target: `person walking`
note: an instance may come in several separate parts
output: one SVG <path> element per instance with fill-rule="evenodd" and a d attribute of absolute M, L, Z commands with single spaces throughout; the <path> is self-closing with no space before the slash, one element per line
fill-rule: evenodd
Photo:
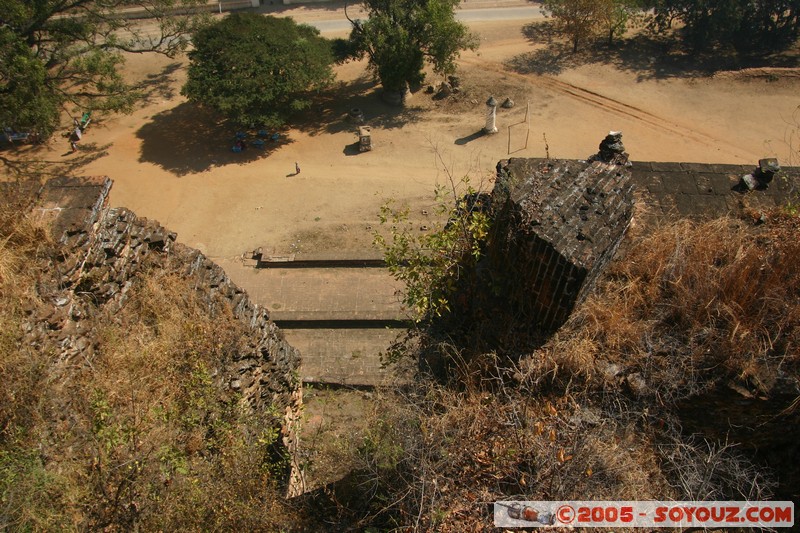
<path fill-rule="evenodd" d="M 298 163 L 296 161 L 295 164 L 295 168 L 296 170 L 295 175 L 298 175 L 300 172 L 300 168 Z"/>

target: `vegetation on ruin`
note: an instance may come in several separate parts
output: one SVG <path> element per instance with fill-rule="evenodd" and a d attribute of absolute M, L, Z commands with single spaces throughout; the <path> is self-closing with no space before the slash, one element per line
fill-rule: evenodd
<path fill-rule="evenodd" d="M 0 208 L 0 488 L 0 530 L 288 530 L 327 531 L 386 529 L 453 531 L 485 530 L 491 519 L 488 503 L 500 498 L 655 499 L 797 499 L 765 464 L 782 469 L 780 476 L 794 476 L 798 447 L 753 449 L 747 439 L 763 435 L 797 441 L 797 390 L 785 387 L 797 382 L 800 303 L 797 202 L 757 226 L 750 219 L 675 223 L 648 234 L 634 233 L 626 251 L 571 321 L 544 345 L 477 353 L 441 334 L 433 348 L 452 361 L 451 381 L 442 383 L 422 378 L 412 384 L 373 393 L 377 401 L 363 432 L 351 435 L 341 454 L 354 471 L 344 481 L 316 493 L 330 505 L 309 498 L 286 504 L 278 487 L 284 458 L 273 456 L 275 412 L 249 413 L 241 409 L 236 397 L 212 387 L 210 377 L 217 362 L 234 354 L 242 332 L 225 308 L 213 320 L 204 314 L 184 281 L 156 270 L 143 277 L 124 312 L 96 324 L 100 343 L 93 357 L 64 363 L 58 346 L 33 347 L 21 342 L 26 317 L 50 312 L 53 304 L 37 292 L 47 278 L 42 267 L 60 250 L 40 224 L 24 215 L 27 202 L 22 197 Z M 454 310 L 480 252 L 488 221 L 474 203 L 456 199 L 476 191 L 468 185 L 439 193 L 442 216 L 452 222 L 421 238 L 418 230 L 390 236 L 394 267 L 412 287 L 405 296 L 423 326 Z M 696 412 L 715 413 L 705 399 L 719 391 L 734 391 L 734 398 L 765 403 L 771 410 L 764 425 L 736 419 L 739 429 L 688 423 Z M 385 219 L 401 227 L 406 214 L 387 205 Z M 415 360 L 420 352 L 410 348 L 404 355 Z"/>
<path fill-rule="evenodd" d="M 0 393 L 0 529 L 14 531 L 98 530 L 113 531 L 240 530 L 273 531 L 304 523 L 284 502 L 282 492 L 287 458 L 277 454 L 281 413 L 251 411 L 242 406 L 237 395 L 221 391 L 212 378 L 221 361 L 234 357 L 245 334 L 243 325 L 224 307 L 213 318 L 195 297 L 191 283 L 165 270 L 154 270 L 137 281 L 121 313 L 82 321 L 84 327 L 94 328 L 97 345 L 90 356 L 65 361 L 58 345 L 33 346 L 23 340 L 25 322 L 54 312 L 54 303 L 39 292 L 47 263 L 63 252 L 44 227 L 27 213 L 28 201 L 18 198 L 3 198 L 0 215 L 0 377 L 4 384 Z"/>
<path fill-rule="evenodd" d="M 459 0 L 433 0 L 426 2 L 418 2 L 411 0 L 368 0 L 363 3 L 368 15 L 367 20 L 351 20 L 353 27 L 350 37 L 350 47 L 356 57 L 368 56 L 370 68 L 387 91 L 401 92 L 409 85 L 419 85 L 424 79 L 423 70 L 427 61 L 432 66 L 435 73 L 442 75 L 454 74 L 456 67 L 456 60 L 462 50 L 478 48 L 477 38 L 470 33 L 465 25 L 455 20 L 455 11 Z"/>
<path fill-rule="evenodd" d="M 35 347 L 23 342 L 25 320 L 51 312 L 53 303 L 42 297 L 43 267 L 61 250 L 38 221 L 26 215 L 28 199 L 6 198 L 0 213 L 0 377 L 5 385 L 0 394 L 0 526 L 14 530 L 98 529 L 119 530 L 229 529 L 334 531 L 371 527 L 451 532 L 484 529 L 491 519 L 488 503 L 499 499 L 659 499 L 754 500 L 794 498 L 797 410 L 796 380 L 800 372 L 800 273 L 796 267 L 800 221 L 790 208 L 771 212 L 766 223 L 725 218 L 708 222 L 678 221 L 657 229 L 633 228 L 627 248 L 567 324 L 547 341 L 515 352 L 500 349 L 467 356 L 470 347 L 440 337 L 436 348 L 454 363 L 448 381 L 419 377 L 415 382 L 374 393 L 375 409 L 339 449 L 340 461 L 353 467 L 346 479 L 288 504 L 279 491 L 284 458 L 274 453 L 277 413 L 245 411 L 234 394 L 217 389 L 211 376 L 220 361 L 232 358 L 243 339 L 242 325 L 223 307 L 212 319 L 195 299 L 188 283 L 167 271 L 153 270 L 141 277 L 121 313 L 94 321 L 98 342 L 92 357 L 64 362 L 57 345 Z M 741 407 L 734 428 L 716 410 L 732 404 L 726 392 L 768 408 L 766 417 L 753 418 Z M 773 469 L 781 466 L 780 484 Z"/>
<path fill-rule="evenodd" d="M 79 118 L 83 112 L 97 110 L 130 111 L 138 95 L 136 87 L 126 82 L 121 73 L 124 52 L 142 53 L 155 52 L 172 56 L 184 49 L 196 20 L 188 13 L 193 6 L 204 4 L 204 0 L 43 0 L 34 2 L 26 0 L 2 0 L 0 6 L 0 125 L 20 131 L 36 132 L 42 140 L 48 137 L 59 127 L 62 111 Z M 145 31 L 140 22 L 121 15 L 125 11 L 146 11 L 150 23 Z"/>
<path fill-rule="evenodd" d="M 501 499 L 542 500 L 562 499 L 633 500 L 651 499 L 746 500 L 796 497 L 797 468 L 791 467 L 797 446 L 797 409 L 796 381 L 800 373 L 800 272 L 797 268 L 799 218 L 777 209 L 766 224 L 726 218 L 705 222 L 677 221 L 655 231 L 636 229 L 626 254 L 613 264 L 596 289 L 565 326 L 542 345 L 513 355 L 483 352 L 481 364 L 465 354 L 469 347 L 439 344 L 459 369 L 445 382 L 422 379 L 381 396 L 368 429 L 351 444 L 356 473 L 340 485 L 336 496 L 344 499 L 357 487 L 365 487 L 372 499 L 350 499 L 346 510 L 364 523 L 417 530 L 458 531 L 481 529 L 492 517 L 485 503 Z M 756 416 L 740 405 L 748 398 L 756 398 L 755 409 L 766 409 Z"/>
<path fill-rule="evenodd" d="M 334 79 L 332 71 L 333 56 L 330 42 L 319 35 L 319 30 L 307 25 L 299 25 L 289 18 L 279 18 L 251 13 L 234 13 L 196 33 L 193 38 L 193 48 L 189 53 L 188 80 L 181 91 L 189 100 L 216 110 L 230 119 L 242 125 L 276 127 L 282 125 L 295 113 L 311 106 L 314 96 Z"/>
<path fill-rule="evenodd" d="M 439 221 L 432 231 L 420 233 L 407 224 L 409 213 L 405 206 L 397 206 L 390 202 L 381 207 L 380 218 L 382 226 L 392 228 L 386 236 L 382 231 L 375 231 L 374 243 L 383 253 L 388 269 L 395 278 L 403 282 L 402 300 L 412 319 L 418 323 L 429 322 L 450 313 L 453 308 L 454 298 L 472 282 L 475 266 L 482 256 L 484 243 L 490 226 L 490 215 L 481 195 L 471 184 L 468 175 L 457 182 L 450 174 L 449 185 L 437 187 L 434 193 L 435 213 Z"/>

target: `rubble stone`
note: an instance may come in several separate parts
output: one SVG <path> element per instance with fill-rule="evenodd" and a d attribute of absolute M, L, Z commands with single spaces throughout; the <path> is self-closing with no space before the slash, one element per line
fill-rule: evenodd
<path fill-rule="evenodd" d="M 759 187 L 759 180 L 752 174 L 747 174 L 742 177 L 742 182 L 748 190 L 754 190 Z"/>
<path fill-rule="evenodd" d="M 625 151 L 622 141 L 622 132 L 616 131 L 610 131 L 600 144 L 598 153 L 589 158 L 590 161 L 597 160 L 608 163 L 616 163 L 627 164 L 629 156 Z"/>
<path fill-rule="evenodd" d="M 177 236 L 154 221 L 139 218 L 126 208 L 107 208 L 107 198 L 112 183 L 108 178 L 58 178 L 45 183 L 35 213 L 49 223 L 54 236 L 63 246 L 59 263 L 51 264 L 43 279 L 52 279 L 50 284 L 40 284 L 41 298 L 53 306 L 28 315 L 26 342 L 33 347 L 56 346 L 60 350 L 55 359 L 67 365 L 79 357 L 93 353 L 97 344 L 90 318 L 114 317 L 128 302 L 127 293 L 138 283 L 143 272 L 158 269 L 170 271 L 190 279 L 198 297 L 212 316 L 229 304 L 235 317 L 248 328 L 247 348 L 213 370 L 220 389 L 240 390 L 244 402 L 256 410 L 276 409 L 290 414 L 279 429 L 287 436 L 285 444 L 291 453 L 296 444 L 296 426 L 300 413 L 302 394 L 298 377 L 300 353 L 288 344 L 265 310 L 252 303 L 243 290 L 233 284 L 222 269 L 198 251 L 176 242 Z"/>
<path fill-rule="evenodd" d="M 742 176 L 740 183 L 740 190 L 746 189 L 748 191 L 759 190 L 763 190 L 768 188 L 773 179 L 775 174 L 781 170 L 778 160 L 774 158 L 765 158 L 758 161 L 758 166 L 751 172 Z"/>

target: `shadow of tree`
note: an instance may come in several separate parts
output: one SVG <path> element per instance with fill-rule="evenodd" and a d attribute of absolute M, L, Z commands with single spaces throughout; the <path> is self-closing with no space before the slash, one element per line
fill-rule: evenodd
<path fill-rule="evenodd" d="M 556 41 L 565 41 L 563 34 L 557 27 L 553 20 L 543 20 L 526 24 L 522 29 L 523 36 L 531 42 L 535 44 L 544 43 L 552 43 Z"/>
<path fill-rule="evenodd" d="M 150 122 L 142 126 L 135 134 L 143 141 L 139 161 L 153 163 L 179 176 L 206 171 L 213 167 L 246 163 L 265 157 L 280 146 L 292 142 L 283 135 L 279 141 L 266 140 L 262 148 L 252 145 L 253 136 L 246 140 L 249 148 L 237 153 L 231 150 L 236 141 L 236 128 L 211 111 L 191 103 L 183 103 L 175 107 L 153 116 Z"/>
<path fill-rule="evenodd" d="M 320 95 L 317 105 L 298 116 L 292 125 L 297 128 L 311 135 L 338 133 L 344 131 L 355 131 L 356 124 L 347 119 L 351 110 L 358 109 L 363 113 L 365 123 L 382 129 L 394 129 L 418 121 L 421 113 L 414 107 L 413 96 L 408 107 L 399 107 L 388 104 L 381 99 L 382 88 L 369 76 L 365 75 L 349 83 L 341 82 Z"/>
<path fill-rule="evenodd" d="M 610 45 L 602 38 L 585 43 L 578 52 L 572 53 L 572 46 L 557 29 L 553 20 L 530 23 L 523 27 L 523 34 L 537 49 L 513 57 L 505 63 L 507 67 L 521 74 L 556 75 L 566 70 L 589 64 L 610 65 L 619 70 L 635 73 L 638 81 L 655 79 L 684 78 L 709 76 L 719 71 L 763 66 L 782 67 L 793 67 L 798 65 L 797 55 L 778 54 L 767 56 L 742 57 L 732 49 L 718 49 L 702 54 L 692 54 L 682 46 L 678 36 L 674 34 L 658 35 L 643 30 L 627 38 L 617 40 Z"/>
<path fill-rule="evenodd" d="M 202 172 L 214 167 L 235 163 L 246 163 L 266 156 L 280 146 L 293 141 L 284 137 L 278 142 L 267 140 L 262 148 L 248 143 L 250 148 L 235 154 L 231 149 L 235 141 L 236 128 L 211 110 L 186 102 L 152 117 L 151 121 L 140 128 L 135 134 L 143 141 L 139 160 L 156 164 L 177 175 Z M 420 119 L 420 110 L 413 107 L 413 98 L 409 107 L 396 107 L 383 102 L 380 97 L 381 88 L 368 76 L 363 76 L 349 83 L 341 82 L 320 94 L 315 106 L 295 116 L 291 123 L 292 127 L 311 135 L 330 134 L 354 130 L 358 126 L 348 119 L 350 111 L 356 108 L 362 111 L 366 123 L 378 128 L 387 129 L 399 128 Z M 153 91 L 157 92 L 162 83 L 168 83 L 169 77 L 178 67 L 170 65 L 152 81 Z"/>
<path fill-rule="evenodd" d="M 37 145 L 29 145 L 22 147 L 0 147 L 0 168 L 4 168 L 8 175 L 17 177 L 22 176 L 39 176 L 45 179 L 58 176 L 79 174 L 81 169 L 94 161 L 106 156 L 111 145 L 86 142 L 79 143 L 79 152 L 73 153 L 69 145 L 69 141 L 61 140 L 65 149 L 64 153 L 60 154 L 62 159 L 47 159 L 40 157 L 44 148 Z"/>
<path fill-rule="evenodd" d="M 174 73 L 180 69 L 182 65 L 178 61 L 165 66 L 160 73 L 147 75 L 146 79 L 142 81 L 137 85 L 137 89 L 142 92 L 142 99 L 145 104 L 152 103 L 156 98 L 166 99 L 170 99 L 176 96 Z"/>
<path fill-rule="evenodd" d="M 513 57 L 506 62 L 507 67 L 521 74 L 552 75 L 556 75 L 567 69 L 579 66 L 588 62 L 578 55 L 571 52 L 571 46 L 564 43 L 553 43 L 545 48 L 517 55 Z"/>

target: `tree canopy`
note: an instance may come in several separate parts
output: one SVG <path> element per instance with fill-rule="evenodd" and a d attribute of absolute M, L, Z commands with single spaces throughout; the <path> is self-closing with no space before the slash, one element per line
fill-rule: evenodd
<path fill-rule="evenodd" d="M 47 138 L 58 126 L 62 109 L 126 111 L 130 109 L 137 95 L 133 87 L 124 81 L 119 70 L 124 61 L 123 52 L 139 53 L 152 51 L 172 55 L 185 47 L 193 19 L 185 8 L 206 2 L 198 0 L 0 0 L 0 125 L 22 130 L 35 131 Z M 123 14 L 123 10 L 136 11 L 148 17 L 147 28 Z"/>
<path fill-rule="evenodd" d="M 181 92 L 191 100 L 211 107 L 240 124 L 251 125 L 279 126 L 284 123 L 292 113 L 311 106 L 313 93 L 328 85 L 333 79 L 332 69 L 333 57 L 331 43 L 319 35 L 319 31 L 311 26 L 296 24 L 292 19 L 258 15 L 252 12 L 231 15 L 213 25 L 201 29 L 193 38 L 194 49 L 189 52 L 190 63 L 187 82 Z"/>
<path fill-rule="evenodd" d="M 612 45 L 614 37 L 623 36 L 632 20 L 641 19 L 641 0 L 601 0 L 599 11 L 600 18 L 599 27 L 600 31 L 604 32 L 607 38 L 608 45 Z"/>
<path fill-rule="evenodd" d="M 426 61 L 430 63 L 437 74 L 452 74 L 456 68 L 455 62 L 461 50 L 477 48 L 478 40 L 471 35 L 465 25 L 455 20 L 454 11 L 460 0 L 430 0 L 423 2 L 416 0 L 366 0 L 363 4 L 368 14 L 367 20 L 354 20 L 350 38 L 357 55 L 367 54 L 370 67 L 387 91 L 403 91 L 407 84 L 420 83 L 424 77 L 423 70 Z"/>
<path fill-rule="evenodd" d="M 577 52 L 581 44 L 603 31 L 608 38 L 609 45 L 613 40 L 614 36 L 624 33 L 629 20 L 633 13 L 639 10 L 638 0 L 543 0 L 543 6 L 545 13 L 554 18 L 560 30 L 567 35 L 573 46 L 573 52 Z"/>
<path fill-rule="evenodd" d="M 652 10 L 646 16 L 652 29 L 658 32 L 666 32 L 677 22 L 678 34 L 692 51 L 698 52 L 719 46 L 734 48 L 737 52 L 748 54 L 778 51 L 795 44 L 800 36 L 800 0 L 556 0 L 543 0 L 544 11 L 554 17 L 560 29 L 566 34 L 573 44 L 573 51 L 577 51 L 580 45 L 598 33 L 604 32 L 610 44 L 615 35 L 623 33 L 630 19 L 643 10 Z"/>
<path fill-rule="evenodd" d="M 746 53 L 779 50 L 795 43 L 800 35 L 800 0 L 722 0 L 711 2 L 704 0 L 657 0 L 653 3 L 655 18 L 655 26 L 662 30 L 668 28 L 676 20 L 682 23 L 682 33 L 687 44 L 695 51 L 707 49 L 717 44 L 732 46 L 738 51 Z"/>

